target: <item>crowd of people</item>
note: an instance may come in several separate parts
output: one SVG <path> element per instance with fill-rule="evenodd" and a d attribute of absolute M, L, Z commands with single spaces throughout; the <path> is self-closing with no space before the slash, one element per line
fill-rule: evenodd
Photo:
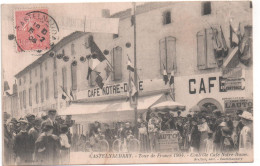
<path fill-rule="evenodd" d="M 109 128 L 109 125 L 105 124 L 105 129 L 101 131 L 101 126 L 100 122 L 95 122 L 88 133 L 93 146 L 96 143 L 94 139 L 101 135 L 108 141 L 110 149 L 112 149 L 112 145 L 115 140 L 119 138 L 123 142 L 127 142 L 128 139 L 134 137 L 140 142 L 140 152 L 160 152 L 160 147 L 159 134 L 163 131 L 178 131 L 179 135 L 178 142 L 179 150 L 183 152 L 199 152 L 203 153 L 218 152 L 234 152 L 239 151 L 252 150 L 253 144 L 253 127 L 252 129 L 253 116 L 251 112 L 239 110 L 233 114 L 226 114 L 219 111 L 216 111 L 210 115 L 201 112 L 193 114 L 194 115 L 189 114 L 183 118 L 180 111 L 178 112 L 176 117 L 168 111 L 162 112 L 148 112 L 145 118 L 139 116 L 137 126 L 129 122 L 117 122 L 114 128 Z"/>
<path fill-rule="evenodd" d="M 206 114 L 202 111 L 182 117 L 180 110 L 175 117 L 170 111 L 163 111 L 159 112 L 153 111 L 147 111 L 146 116 L 140 115 L 136 124 L 129 122 L 117 122 L 111 127 L 107 124 L 102 124 L 97 121 L 90 125 L 86 135 L 82 134 L 79 138 L 71 134 L 70 129 L 74 122 L 69 115 L 64 119 L 57 115 L 56 110 L 49 110 L 47 115 L 43 115 L 39 117 L 29 114 L 24 117 L 19 119 L 11 118 L 5 113 L 4 120 L 4 153 L 6 163 L 13 164 L 21 164 L 26 165 L 31 163 L 35 164 L 39 163 L 48 164 L 62 164 L 69 163 L 69 157 L 70 149 L 77 151 L 76 145 L 80 143 L 81 150 L 85 151 L 86 141 L 90 142 L 91 148 L 100 143 L 99 140 L 106 140 L 109 150 L 112 151 L 114 141 L 116 140 L 123 144 L 127 145 L 131 139 L 136 139 L 139 143 L 139 151 L 143 153 L 156 152 L 160 152 L 160 143 L 159 136 L 162 131 L 178 131 L 178 142 L 179 151 L 186 152 L 198 152 L 202 153 L 221 152 L 244 152 L 253 148 L 253 117 L 252 112 L 246 111 L 238 110 L 233 114 L 227 114 L 219 111 L 215 111 L 210 114 Z"/>
<path fill-rule="evenodd" d="M 10 114 L 4 113 L 4 153 L 5 163 L 12 165 L 16 164 L 19 165 L 44 164 L 52 165 L 69 163 L 69 155 L 71 140 L 71 135 L 69 129 L 72 125 L 71 116 L 67 116 L 66 119 L 63 119 L 59 116 L 57 116 L 56 110 L 49 110 L 47 115 L 43 114 L 39 117 L 32 114 L 27 114 L 26 116 L 19 119 L 14 118 L 10 118 Z"/>

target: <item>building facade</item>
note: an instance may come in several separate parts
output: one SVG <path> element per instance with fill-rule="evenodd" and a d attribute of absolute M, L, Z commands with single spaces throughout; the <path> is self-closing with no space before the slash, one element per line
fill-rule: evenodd
<path fill-rule="evenodd" d="M 127 99 L 127 84 L 129 80 L 129 72 L 127 68 L 128 56 L 133 63 L 134 57 L 134 33 L 133 20 L 136 24 L 137 67 L 139 98 L 141 107 L 144 101 L 154 102 L 159 101 L 160 97 L 145 98 L 145 96 L 155 96 L 159 94 L 171 94 L 177 102 L 186 105 L 186 114 L 195 104 L 225 111 L 228 102 L 245 102 L 249 104 L 253 97 L 252 78 L 252 65 L 246 66 L 240 62 L 230 68 L 239 68 L 242 74 L 239 78 L 244 78 L 237 83 L 240 87 L 227 90 L 224 85 L 223 70 L 227 70 L 218 61 L 214 54 L 213 35 L 212 27 L 217 28 L 221 27 L 229 49 L 229 54 L 222 60 L 225 65 L 232 55 L 233 49 L 230 44 L 230 21 L 234 25 L 239 25 L 241 33 L 247 31 L 252 31 L 252 9 L 249 2 L 168 2 L 166 3 L 147 3 L 136 7 L 136 21 L 131 18 L 131 9 L 111 15 L 112 18 L 120 18 L 118 34 L 87 33 L 75 32 L 64 38 L 49 51 L 16 75 L 18 81 L 19 111 L 25 114 L 30 112 L 37 113 L 53 108 L 61 112 L 69 107 L 81 109 L 98 109 L 98 106 L 102 107 L 102 103 L 107 102 L 103 109 L 108 109 L 110 101 L 123 100 Z M 85 57 L 91 52 L 88 43 L 91 35 L 101 51 L 109 50 L 109 54 L 105 55 L 106 59 L 96 69 L 102 77 L 104 82 L 103 90 L 98 87 L 95 80 L 96 72 L 92 72 L 89 80 L 87 80 L 89 62 Z M 163 82 L 163 70 L 165 65 L 168 76 L 174 69 L 175 79 L 174 88 Z M 62 55 L 69 57 L 64 60 L 57 57 Z M 124 109 L 127 107 L 122 101 L 120 108 Z M 113 71 L 109 72 L 108 66 L 112 66 Z M 131 47 L 126 47 L 126 43 L 130 43 Z M 84 105 L 92 105 L 93 107 L 84 107 Z M 74 107 L 74 103 L 82 106 Z M 125 117 L 132 116 L 132 112 Z M 66 99 L 61 95 L 65 93 Z M 115 106 L 111 110 L 119 108 Z M 103 117 L 108 114 L 103 113 Z"/>

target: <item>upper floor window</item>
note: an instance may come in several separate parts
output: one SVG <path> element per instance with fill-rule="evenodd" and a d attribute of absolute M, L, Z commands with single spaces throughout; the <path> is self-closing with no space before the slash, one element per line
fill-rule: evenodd
<path fill-rule="evenodd" d="M 21 92 L 19 92 L 19 97 L 20 105 L 20 109 L 24 108 L 23 107 L 23 93 Z"/>
<path fill-rule="evenodd" d="M 165 11 L 163 14 L 163 24 L 165 25 L 166 24 L 170 24 L 171 22 L 171 11 Z"/>
<path fill-rule="evenodd" d="M 77 88 L 77 65 L 71 65 L 71 79 L 72 83 L 71 81 L 72 85 L 72 90 L 76 90 Z"/>
<path fill-rule="evenodd" d="M 26 83 L 26 75 L 24 75 L 23 80 L 24 78 L 24 83 Z"/>
<path fill-rule="evenodd" d="M 57 74 L 56 70 L 53 74 L 53 79 L 54 93 L 54 98 L 57 98 L 58 96 L 58 91 L 57 78 Z"/>
<path fill-rule="evenodd" d="M 37 68 L 35 68 L 35 78 L 37 75 Z"/>
<path fill-rule="evenodd" d="M 198 69 L 216 68 L 218 65 L 216 59 L 215 59 L 213 42 L 214 38 L 213 37 L 213 32 L 211 28 L 207 29 L 204 29 L 198 32 L 197 35 L 197 63 Z"/>
<path fill-rule="evenodd" d="M 251 9 L 252 7 L 252 1 L 248 2 L 250 3 L 249 6 Z"/>
<path fill-rule="evenodd" d="M 40 88 L 41 98 L 41 102 L 45 101 L 44 100 L 44 82 L 42 80 L 40 83 Z"/>
<path fill-rule="evenodd" d="M 63 67 L 62 70 L 62 86 L 65 92 L 67 92 L 67 71 L 66 67 Z"/>
<path fill-rule="evenodd" d="M 26 90 L 24 90 L 23 93 L 23 107 L 26 108 Z"/>
<path fill-rule="evenodd" d="M 35 100 L 38 105 L 39 99 L 39 87 L 38 83 L 36 83 L 35 88 Z"/>
<path fill-rule="evenodd" d="M 202 15 L 207 15 L 211 14 L 211 2 L 202 2 Z"/>
<path fill-rule="evenodd" d="M 29 106 L 32 106 L 32 88 L 29 88 Z"/>
<path fill-rule="evenodd" d="M 71 46 L 71 55 L 75 55 L 76 51 L 75 53 L 75 44 L 72 43 Z"/>
<path fill-rule="evenodd" d="M 56 69 L 57 69 L 57 58 L 55 57 L 53 57 L 53 61 L 54 65 L 53 68 Z"/>
<path fill-rule="evenodd" d="M 160 53 L 160 69 L 162 74 L 163 74 L 164 66 L 166 70 L 168 72 L 166 73 L 171 73 L 172 70 L 176 70 L 177 69 L 176 60 L 176 38 L 174 37 L 169 36 L 164 38 L 159 41 Z"/>
<path fill-rule="evenodd" d="M 19 80 L 19 86 L 21 86 L 21 77 Z"/>
<path fill-rule="evenodd" d="M 113 68 L 112 80 L 121 80 L 122 78 L 122 48 L 118 46 L 114 48 L 113 49 L 111 52 L 111 58 L 112 58 L 111 60 Z"/>

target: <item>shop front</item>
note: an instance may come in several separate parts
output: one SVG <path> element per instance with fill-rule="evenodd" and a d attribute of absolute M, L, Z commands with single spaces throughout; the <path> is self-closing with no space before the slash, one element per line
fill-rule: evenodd
<path fill-rule="evenodd" d="M 250 108 L 252 104 L 253 93 L 252 88 L 252 79 L 246 74 L 240 76 L 235 78 L 225 77 L 221 71 L 216 73 L 212 73 L 206 74 L 176 77 L 175 87 L 182 87 L 175 89 L 175 96 L 177 101 L 187 106 L 185 115 L 186 114 L 190 113 L 189 110 L 194 110 L 194 106 L 195 106 L 202 110 L 206 110 L 212 112 L 216 110 L 220 111 L 223 113 L 229 113 L 234 112 L 239 109 L 246 110 Z M 250 71 L 246 71 L 246 73 L 250 73 Z"/>

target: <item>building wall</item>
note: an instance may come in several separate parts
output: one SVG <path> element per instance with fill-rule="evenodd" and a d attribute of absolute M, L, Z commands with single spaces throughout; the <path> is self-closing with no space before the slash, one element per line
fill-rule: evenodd
<path fill-rule="evenodd" d="M 252 96 L 252 67 L 245 67 L 241 65 L 246 71 L 246 86 L 249 87 L 244 91 L 228 92 L 221 94 L 217 91 L 217 83 L 212 93 L 193 95 L 188 94 L 187 88 L 189 87 L 188 80 L 194 77 L 198 78 L 210 76 L 220 77 L 222 69 L 218 67 L 204 70 L 198 69 L 197 54 L 197 33 L 203 29 L 221 25 L 228 45 L 229 45 L 229 22 L 231 18 L 234 25 L 236 25 L 240 22 L 242 26 L 247 25 L 252 25 L 252 10 L 249 6 L 249 2 L 212 2 L 211 5 L 212 10 L 210 15 L 206 15 L 202 16 L 201 11 L 202 2 L 177 2 L 166 6 L 138 14 L 136 17 L 137 37 L 137 63 L 138 75 L 143 84 L 143 90 L 139 93 L 153 91 L 162 91 L 170 87 L 164 84 L 162 78 L 160 62 L 160 49 L 159 44 L 160 40 L 168 36 L 174 37 L 176 40 L 175 93 L 177 101 L 188 105 L 187 109 L 196 104 L 203 98 L 211 97 L 221 101 L 226 95 L 231 96 Z M 32 69 L 32 83 L 28 83 L 29 77 L 29 73 L 25 74 L 27 78 L 24 84 L 22 80 L 22 86 L 18 86 L 19 92 L 27 90 L 27 107 L 22 109 L 23 112 L 33 111 L 34 108 L 39 108 L 35 112 L 51 107 L 58 109 L 64 109 L 67 105 L 65 100 L 61 99 L 62 73 L 62 68 L 66 67 L 67 75 L 67 80 L 68 94 L 70 93 L 71 83 L 71 63 L 60 60 L 57 59 L 57 69 L 53 69 L 53 58 L 50 57 L 43 62 L 43 78 L 41 78 L 39 73 L 40 67 L 38 66 Z M 117 81 L 112 81 L 110 78 L 105 81 L 105 85 L 111 85 L 128 82 L 129 74 L 126 68 L 128 55 L 133 62 L 134 58 L 133 45 L 133 40 L 134 29 L 131 25 L 131 16 L 120 19 L 119 28 L 119 37 L 114 39 L 112 34 L 108 34 L 96 33 L 92 34 L 95 41 L 102 51 L 106 49 L 110 51 L 114 48 L 118 46 L 122 48 L 122 79 Z M 85 41 L 89 34 L 87 34 L 65 45 L 58 50 L 55 55 L 62 53 L 62 49 L 70 58 L 70 62 L 73 59 L 77 60 L 77 90 L 73 91 L 74 96 L 76 100 L 80 100 L 89 99 L 88 94 L 88 90 L 97 88 L 97 86 L 90 86 L 87 78 L 88 67 L 87 60 L 84 64 L 79 61 L 80 56 L 86 56 L 87 50 L 84 45 Z M 45 79 L 49 77 L 49 99 L 45 98 L 43 103 L 39 98 L 39 103 L 35 103 L 35 84 L 38 83 L 40 88 L 40 81 Z M 57 71 L 58 79 L 58 98 L 54 98 L 53 72 Z M 163 26 L 163 14 L 166 10 L 171 12 L 171 23 Z M 28 106 L 29 99 L 28 90 L 31 86 L 33 90 L 32 97 L 32 106 Z M 104 77 L 104 68 L 107 62 L 104 62 L 96 68 Z M 75 54 L 71 56 L 71 44 L 75 45 Z M 131 42 L 131 48 L 126 48 L 125 43 Z M 104 98 L 94 97 L 93 101 L 103 100 Z M 111 62 L 111 53 L 105 57 Z M 126 93 L 122 93 L 113 96 L 126 96 Z M 47 70 L 45 70 L 45 63 L 47 63 Z M 37 68 L 37 76 L 34 75 Z M 112 99 L 113 95 L 109 97 Z"/>

